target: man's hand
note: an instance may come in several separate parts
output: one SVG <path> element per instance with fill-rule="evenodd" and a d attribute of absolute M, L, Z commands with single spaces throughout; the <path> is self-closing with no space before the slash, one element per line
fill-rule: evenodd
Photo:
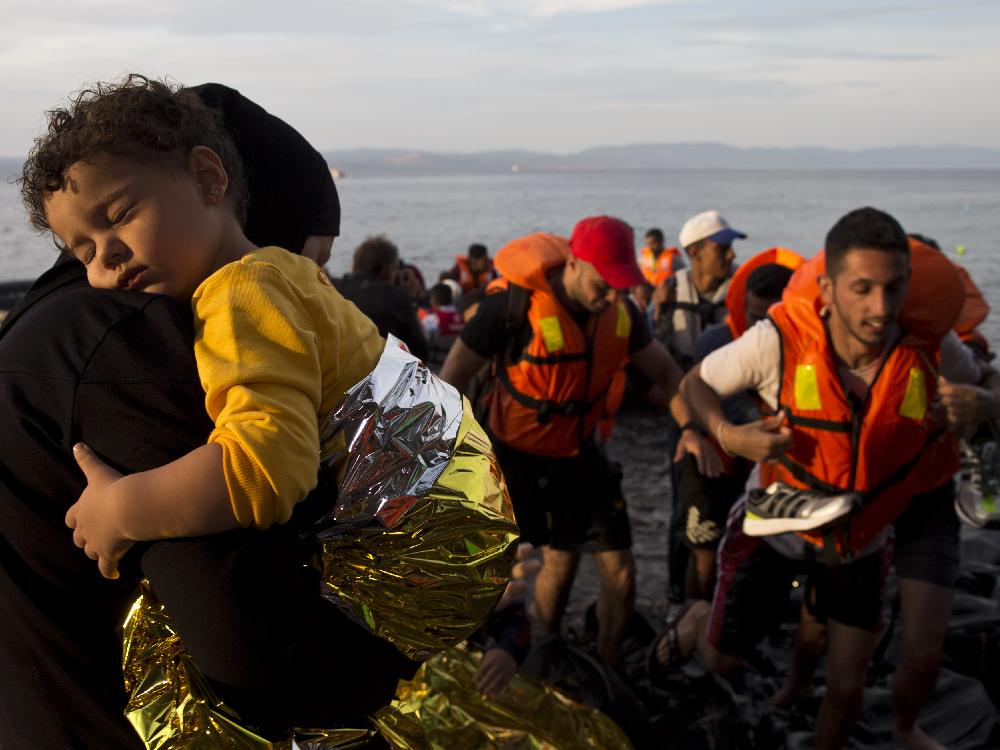
<path fill-rule="evenodd" d="M 87 487 L 74 505 L 70 507 L 65 517 L 65 524 L 73 530 L 73 540 L 75 545 L 83 549 L 88 557 L 97 561 L 100 572 L 105 578 L 118 579 L 117 563 L 134 542 L 124 536 L 118 525 L 117 504 L 119 500 L 115 485 L 123 479 L 122 475 L 103 462 L 82 442 L 73 447 L 74 456 L 87 480 Z"/>
<path fill-rule="evenodd" d="M 988 417 L 992 406 L 992 399 L 990 394 L 982 388 L 970 385 L 952 384 L 944 378 L 939 376 L 938 381 L 938 399 L 946 414 L 949 429 L 960 432 L 973 427 Z"/>
<path fill-rule="evenodd" d="M 672 300 L 674 287 L 663 282 L 652 292 L 651 303 L 653 307 L 653 317 L 654 321 L 659 319 L 664 305 L 668 305 Z"/>
<path fill-rule="evenodd" d="M 786 424 L 787 416 L 784 411 L 777 415 L 743 425 L 733 425 L 727 422 L 721 430 L 720 441 L 729 452 L 740 455 L 757 463 L 775 460 L 789 449 L 792 441 L 791 430 Z"/>
<path fill-rule="evenodd" d="M 722 462 L 714 446 L 696 430 L 687 429 L 681 431 L 673 459 L 675 464 L 683 460 L 686 455 L 692 455 L 695 459 L 698 473 L 709 478 L 715 478 L 721 476 L 723 472 Z"/>
<path fill-rule="evenodd" d="M 517 662 L 514 657 L 501 648 L 491 648 L 484 653 L 480 666 L 474 678 L 478 691 L 488 695 L 495 695 L 503 690 L 507 686 L 517 670 Z"/>

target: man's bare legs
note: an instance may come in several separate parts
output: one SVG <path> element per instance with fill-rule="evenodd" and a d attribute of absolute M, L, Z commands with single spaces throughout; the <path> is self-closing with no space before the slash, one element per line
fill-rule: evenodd
<path fill-rule="evenodd" d="M 826 665 L 826 693 L 821 705 L 817 722 L 816 745 L 817 750 L 838 750 L 844 747 L 856 723 L 860 709 L 869 664 L 878 640 L 878 634 L 864 629 L 845 625 L 831 619 L 828 625 L 828 647 Z"/>
<path fill-rule="evenodd" d="M 801 609 L 799 626 L 795 637 L 788 681 L 771 699 L 771 704 L 777 708 L 787 708 L 809 699 L 813 694 L 813 681 L 816 670 L 826 651 L 827 645 L 827 627 L 813 616 L 804 604 Z"/>
<path fill-rule="evenodd" d="M 917 580 L 900 578 L 899 585 L 903 632 L 902 659 L 893 676 L 893 729 L 895 740 L 900 747 L 916 750 L 943 748 L 916 726 L 916 719 L 932 693 L 943 654 L 943 646 L 951 614 L 953 595 L 952 589 Z"/>
<path fill-rule="evenodd" d="M 557 635 L 560 631 L 560 624 L 568 602 L 574 578 L 579 564 L 580 556 L 578 552 L 552 549 L 549 545 L 541 545 L 541 549 L 543 565 L 536 580 L 533 612 L 542 626 L 544 635 Z"/>
<path fill-rule="evenodd" d="M 712 596 L 715 583 L 715 565 L 716 549 L 691 548 L 690 553 L 690 558 L 685 581 L 685 591 L 688 598 L 709 600 Z"/>
<path fill-rule="evenodd" d="M 635 565 L 631 550 L 626 549 L 597 552 L 593 555 L 601 583 L 596 609 L 599 628 L 598 647 L 601 654 L 609 663 L 614 664 L 618 661 L 626 626 L 634 610 L 635 594 Z M 580 554 L 574 551 L 556 550 L 545 544 L 542 549 L 543 564 L 535 585 L 534 613 L 541 625 L 545 635 L 558 635 L 580 559 Z"/>
<path fill-rule="evenodd" d="M 596 613 L 599 627 L 598 636 L 598 650 L 609 664 L 616 665 L 621 655 L 621 648 L 626 627 L 634 610 L 636 585 L 634 558 L 630 549 L 600 551 L 594 554 L 594 560 L 601 583 L 596 609 Z"/>

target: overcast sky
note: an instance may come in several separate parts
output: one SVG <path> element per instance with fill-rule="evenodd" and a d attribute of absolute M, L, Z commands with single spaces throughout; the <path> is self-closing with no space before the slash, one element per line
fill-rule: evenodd
<path fill-rule="evenodd" d="M 295 126 L 321 150 L 395 146 L 452 152 L 520 148 L 567 152 L 604 144 L 714 140 L 740 146 L 823 146 L 853 148 L 885 145 L 954 144 L 1000 147 L 1000 8 L 998 0 L 593 0 L 238 0 L 35 0 L 0 0 L 0 155 L 23 156 L 43 124 L 42 113 L 84 83 L 135 71 L 192 84 L 215 80 L 235 87 Z"/>

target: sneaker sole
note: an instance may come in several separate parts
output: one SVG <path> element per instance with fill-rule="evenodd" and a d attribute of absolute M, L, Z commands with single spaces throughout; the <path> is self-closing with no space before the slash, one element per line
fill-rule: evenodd
<path fill-rule="evenodd" d="M 849 515 L 853 509 L 849 506 L 822 518 L 815 517 L 806 519 L 772 518 L 761 517 L 749 511 L 746 512 L 743 524 L 743 532 L 749 536 L 766 536 L 796 531 L 810 531 L 827 525 Z"/>

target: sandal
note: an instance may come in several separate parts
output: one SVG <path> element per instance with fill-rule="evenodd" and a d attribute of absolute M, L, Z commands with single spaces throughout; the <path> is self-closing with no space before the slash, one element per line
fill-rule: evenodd
<path fill-rule="evenodd" d="M 684 604 L 678 613 L 668 621 L 666 629 L 650 643 L 645 662 L 645 671 L 650 680 L 655 682 L 669 675 L 690 658 L 691 654 L 685 656 L 681 653 L 677 629 L 679 623 L 698 600 L 691 600 Z M 666 665 L 662 664 L 657 655 L 660 644 L 666 642 L 669 661 Z"/>

